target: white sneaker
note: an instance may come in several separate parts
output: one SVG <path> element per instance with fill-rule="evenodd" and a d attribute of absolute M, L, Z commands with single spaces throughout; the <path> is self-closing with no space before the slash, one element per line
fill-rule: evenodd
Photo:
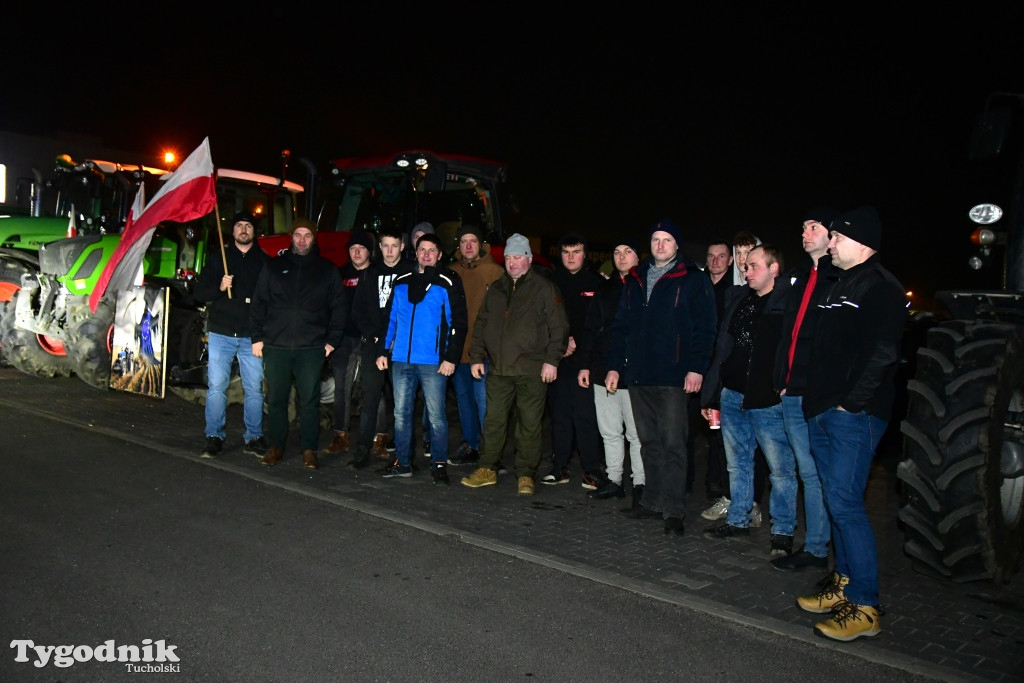
<path fill-rule="evenodd" d="M 758 528 L 762 526 L 763 519 L 762 518 L 762 514 L 758 504 L 756 502 L 751 509 L 749 519 L 749 526 L 751 527 Z"/>
<path fill-rule="evenodd" d="M 708 508 L 701 513 L 701 517 L 710 521 L 717 521 L 726 519 L 728 515 L 728 511 L 730 503 L 730 499 L 724 496 L 718 499 Z"/>

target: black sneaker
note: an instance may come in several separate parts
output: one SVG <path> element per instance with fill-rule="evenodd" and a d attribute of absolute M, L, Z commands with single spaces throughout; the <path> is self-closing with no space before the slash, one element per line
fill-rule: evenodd
<path fill-rule="evenodd" d="M 428 460 L 431 456 L 431 446 L 430 441 L 424 440 L 423 445 L 423 454 Z"/>
<path fill-rule="evenodd" d="M 215 436 L 211 436 L 206 438 L 206 446 L 201 454 L 201 458 L 210 459 L 217 457 L 223 451 L 223 440 L 220 438 Z"/>
<path fill-rule="evenodd" d="M 479 454 L 477 450 L 470 448 L 467 444 L 463 443 L 452 457 L 448 461 L 452 466 L 475 465 L 479 462 Z"/>
<path fill-rule="evenodd" d="M 447 471 L 446 463 L 436 463 L 431 466 L 431 473 L 432 483 L 436 485 L 439 484 L 449 485 L 450 483 Z"/>
<path fill-rule="evenodd" d="M 570 479 L 569 474 L 566 470 L 557 471 L 553 470 L 541 479 L 541 483 L 548 485 L 556 485 L 568 483 Z"/>
<path fill-rule="evenodd" d="M 597 499 L 617 498 L 621 499 L 625 497 L 625 492 L 622 485 L 611 480 L 606 480 L 602 485 L 587 495 Z"/>
<path fill-rule="evenodd" d="M 598 472 L 597 474 L 591 473 L 585 473 L 582 478 L 581 487 L 590 491 L 595 491 L 600 488 L 603 482 L 603 477 Z"/>
<path fill-rule="evenodd" d="M 386 444 L 386 448 L 387 452 L 392 453 L 396 450 L 396 445 L 394 439 L 390 439 Z"/>
<path fill-rule="evenodd" d="M 408 478 L 412 477 L 412 467 L 400 465 L 396 458 L 383 472 L 381 476 L 384 478 Z"/>
<path fill-rule="evenodd" d="M 801 571 L 808 568 L 823 570 L 828 570 L 828 557 L 819 557 L 812 554 L 804 549 L 789 555 L 776 558 L 771 560 L 770 563 L 773 568 L 783 571 Z"/>
<path fill-rule="evenodd" d="M 750 534 L 749 528 L 732 526 L 726 523 L 718 526 L 705 529 L 703 533 L 704 537 L 720 540 L 729 540 L 738 539 L 742 537 L 748 537 Z"/>
<path fill-rule="evenodd" d="M 250 440 L 245 444 L 244 452 L 255 456 L 261 458 L 265 455 L 266 451 L 269 447 L 269 444 L 265 436 L 261 436 Z"/>
<path fill-rule="evenodd" d="M 790 556 L 793 552 L 793 535 L 772 534 L 770 540 L 770 557 L 778 559 Z"/>
<path fill-rule="evenodd" d="M 496 473 L 500 475 L 509 473 L 509 469 L 500 461 L 497 465 L 492 468 Z"/>

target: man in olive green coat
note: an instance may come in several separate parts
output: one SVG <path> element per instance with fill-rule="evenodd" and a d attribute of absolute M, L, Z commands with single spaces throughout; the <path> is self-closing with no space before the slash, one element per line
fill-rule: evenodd
<path fill-rule="evenodd" d="M 517 233 L 508 238 L 505 248 L 505 274 L 489 287 L 476 320 L 470 354 L 471 372 L 476 379 L 484 376 L 484 359 L 490 359 L 490 368 L 486 375 L 486 414 L 484 420 L 484 435 L 477 469 L 460 483 L 472 488 L 496 484 L 498 474 L 491 468 L 498 463 L 505 446 L 509 416 L 514 405 L 516 414 L 515 435 L 516 444 L 515 467 L 518 494 L 533 495 L 536 474 L 541 458 L 541 426 L 548 384 L 556 379 L 558 364 L 568 347 L 569 325 L 558 288 L 546 278 L 532 271 L 532 251 L 526 238 Z"/>

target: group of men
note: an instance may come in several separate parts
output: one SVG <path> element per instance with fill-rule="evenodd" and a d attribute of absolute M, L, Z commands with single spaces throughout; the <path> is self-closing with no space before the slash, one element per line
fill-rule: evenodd
<path fill-rule="evenodd" d="M 704 531 L 713 540 L 745 538 L 761 516 L 755 502 L 755 452 L 763 453 L 770 479 L 771 564 L 779 570 L 827 569 L 830 539 L 836 564 L 814 594 L 798 598 L 802 609 L 831 615 L 814 629 L 840 641 L 879 633 L 877 558 L 863 499 L 873 454 L 889 419 L 905 308 L 902 287 L 879 263 L 881 222 L 867 206 L 841 215 L 830 208 L 810 211 L 802 227 L 803 247 L 811 262 L 786 274 L 779 249 L 751 238 L 731 251 L 724 241 L 710 244 L 704 270 L 682 255 L 680 226 L 667 219 L 650 226 L 647 259 L 634 239 L 624 237 L 613 249 L 613 273 L 605 278 L 587 266 L 586 240 L 574 232 L 560 239 L 561 266 L 550 277 L 534 269 L 531 244 L 517 233 L 504 244 L 504 269 L 493 260 L 478 228 L 465 224 L 458 233 L 458 251 L 446 267 L 444 246 L 427 223 L 413 233 L 414 260 L 403 259 L 403 235 L 384 229 L 377 237 L 382 260 L 372 261 L 373 239 L 368 233 L 353 232 L 343 273 L 314 252 L 315 226 L 297 221 L 290 251 L 272 260 L 253 247 L 253 217 L 236 215 L 226 271 L 210 266 L 200 278 L 196 297 L 209 302 L 210 368 L 205 457 L 215 457 L 223 447 L 226 386 L 233 357 L 238 359 L 245 399 L 245 448 L 271 466 L 283 457 L 292 384 L 297 392 L 301 454 L 306 467 L 317 468 L 319 381 L 327 358 L 335 374 L 335 421 L 329 453 L 352 451 L 350 467 L 365 468 L 372 454 L 387 461 L 383 478 L 413 477 L 416 395 L 422 392 L 424 447 L 434 484 L 449 484 L 448 464 L 476 466 L 460 483 L 473 489 L 496 484 L 509 434 L 514 435 L 516 487 L 520 495 L 533 495 L 536 484 L 567 484 L 570 460 L 578 452 L 583 472 L 582 485 L 595 499 L 624 498 L 625 452 L 629 444 L 632 504 L 622 512 L 635 519 L 662 519 L 665 534 L 683 535 L 688 471 L 693 471 L 687 406 L 698 396 L 705 418 L 720 410 L 722 429 L 709 431 L 708 490 L 720 494 L 710 518 L 725 521 Z M 450 459 L 446 396 L 449 379 L 455 388 L 463 440 Z M 539 478 L 544 410 L 551 415 L 551 471 Z M 361 387 L 359 435 L 351 449 L 348 434 L 355 374 Z M 803 485 L 805 547 L 794 552 L 798 491 Z M 267 439 L 261 433 L 263 374 L 268 387 Z M 726 272 L 739 261 L 744 283 L 732 284 Z M 391 412 L 394 416 L 394 455 L 385 448 Z M 395 409 L 382 408 L 390 395 Z"/>
<path fill-rule="evenodd" d="M 755 244 L 744 255 L 744 285 L 721 286 L 729 254 L 720 241 L 708 248 L 708 271 L 722 297 L 715 353 L 700 397 L 704 416 L 710 420 L 720 414 L 720 429 L 727 466 L 729 496 L 720 498 L 702 516 L 725 521 L 704 531 L 705 538 L 727 540 L 748 537 L 755 511 L 755 450 L 764 454 L 771 484 L 769 508 L 772 525 L 770 544 L 771 565 L 778 570 L 827 569 L 830 542 L 834 550 L 834 568 L 818 584 L 816 592 L 796 600 L 801 609 L 830 616 L 813 627 L 818 634 L 842 641 L 879 634 L 878 571 L 875 541 L 863 501 L 872 459 L 890 418 L 895 391 L 894 379 L 906 313 L 906 300 L 901 285 L 879 262 L 882 225 L 874 208 L 864 207 L 842 214 L 828 207 L 809 210 L 802 225 L 802 246 L 810 261 L 785 274 L 780 251 L 770 244 Z M 798 491 L 802 486 L 805 530 L 804 547 L 794 553 Z M 716 471 L 714 450 L 709 448 L 709 473 Z"/>

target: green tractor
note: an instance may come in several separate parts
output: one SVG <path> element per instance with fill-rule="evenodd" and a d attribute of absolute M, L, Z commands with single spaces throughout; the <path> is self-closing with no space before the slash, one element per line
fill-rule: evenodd
<path fill-rule="evenodd" d="M 190 399 L 192 393 L 205 392 L 205 309 L 192 295 L 196 278 L 208 258 L 219 258 L 218 228 L 230 234 L 230 226 L 215 224 L 218 213 L 223 223 L 239 211 L 245 210 L 258 217 L 262 232 L 289 232 L 303 186 L 264 175 L 218 168 L 216 183 L 218 212 L 188 223 L 162 223 L 157 229 L 146 252 L 143 267 L 145 285 L 170 287 L 171 299 L 167 351 L 167 386 Z M 28 277 L 7 306 L 6 318 L 15 332 L 4 337 L 15 342 L 8 351 L 18 354 L 21 341 L 45 336 L 60 342 L 66 367 L 86 383 L 99 388 L 108 388 L 111 365 L 112 327 L 116 292 L 108 292 L 93 313 L 87 302 L 121 238 L 116 233 L 67 238 L 46 244 L 39 251 L 39 270 L 33 279 Z M 33 366 L 19 368 L 30 372 Z"/>
<path fill-rule="evenodd" d="M 15 299 L 24 282 L 35 283 L 41 267 L 41 246 L 76 234 L 96 236 L 120 233 L 139 187 L 145 185 L 150 192 L 155 191 L 157 179 L 167 172 L 161 169 L 94 160 L 75 163 L 65 154 L 57 159 L 53 176 L 44 181 L 39 175 L 29 185 L 28 208 L 13 207 L 0 213 L 0 354 L 6 361 L 26 373 L 45 377 L 66 376 L 71 373 L 62 336 L 50 334 L 49 328 L 24 328 L 15 326 Z"/>
<path fill-rule="evenodd" d="M 979 251 L 968 260 L 971 268 L 981 271 L 991 262 L 1002 263 L 1002 289 L 943 291 L 935 296 L 945 309 L 926 332 L 926 344 L 917 351 L 915 377 L 908 382 L 908 414 L 901 427 L 905 454 L 896 471 L 903 491 L 899 515 L 905 534 L 905 550 L 919 571 L 961 582 L 984 580 L 1006 583 L 1019 565 L 1024 549 L 1024 94 L 998 93 L 991 95 L 972 137 L 971 155 L 980 183 L 968 215 L 976 227 L 971 238 Z"/>

